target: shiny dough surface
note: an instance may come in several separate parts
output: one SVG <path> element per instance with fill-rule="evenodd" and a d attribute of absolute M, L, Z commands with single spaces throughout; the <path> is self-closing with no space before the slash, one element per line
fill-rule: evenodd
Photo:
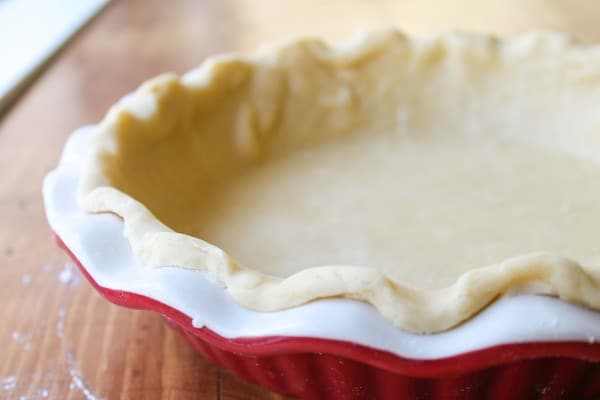
<path fill-rule="evenodd" d="M 379 31 L 358 36 L 347 43 L 332 48 L 317 40 L 302 39 L 266 47 L 253 56 L 218 56 L 181 78 L 169 74 L 152 80 L 114 106 L 97 129 L 80 186 L 81 205 L 91 212 L 113 212 L 124 218 L 126 235 L 137 257 L 148 266 L 198 268 L 226 287 L 237 302 L 260 311 L 283 309 L 323 297 L 346 297 L 369 302 L 398 327 L 417 332 L 435 332 L 451 328 L 506 292 L 528 292 L 552 295 L 596 309 L 600 308 L 600 250 L 596 229 L 600 221 L 600 113 L 600 49 L 573 44 L 559 34 L 533 33 L 505 41 L 485 36 L 454 34 L 412 40 L 395 31 Z"/>

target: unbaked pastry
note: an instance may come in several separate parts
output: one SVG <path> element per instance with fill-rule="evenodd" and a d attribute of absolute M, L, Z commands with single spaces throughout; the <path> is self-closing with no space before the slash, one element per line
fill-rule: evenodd
<path fill-rule="evenodd" d="M 97 129 L 80 185 L 80 204 L 90 212 L 113 212 L 123 217 L 126 235 L 136 256 L 147 266 L 197 268 L 227 287 L 235 301 L 260 311 L 279 310 L 326 297 L 345 297 L 369 302 L 398 327 L 415 332 L 438 332 L 458 325 L 502 294 L 521 292 L 544 294 L 600 310 L 600 184 L 600 48 L 573 44 L 560 34 L 539 32 L 504 41 L 485 36 L 453 33 L 431 38 L 410 39 L 395 31 L 379 31 L 361 35 L 346 44 L 330 47 L 318 40 L 300 39 L 269 46 L 252 56 L 233 55 L 214 57 L 184 76 L 163 75 L 148 82 L 114 106 Z"/>

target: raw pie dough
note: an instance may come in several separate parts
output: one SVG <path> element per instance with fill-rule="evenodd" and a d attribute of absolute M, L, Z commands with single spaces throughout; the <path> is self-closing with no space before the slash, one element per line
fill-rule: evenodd
<path fill-rule="evenodd" d="M 600 48 L 571 44 L 563 36 L 551 33 L 533 33 L 503 42 L 486 36 L 451 34 L 426 39 L 408 39 L 396 31 L 379 31 L 359 36 L 348 43 L 331 48 L 317 40 L 297 40 L 267 47 L 254 56 L 220 56 L 181 78 L 168 74 L 152 80 L 114 106 L 96 131 L 80 187 L 80 202 L 90 212 L 113 212 L 124 218 L 126 235 L 137 257 L 146 265 L 198 268 L 226 287 L 236 301 L 255 310 L 270 311 L 294 306 L 319 298 L 338 296 L 368 301 L 399 328 L 417 332 L 438 332 L 455 326 L 506 292 L 528 292 L 552 295 L 600 310 Z"/>

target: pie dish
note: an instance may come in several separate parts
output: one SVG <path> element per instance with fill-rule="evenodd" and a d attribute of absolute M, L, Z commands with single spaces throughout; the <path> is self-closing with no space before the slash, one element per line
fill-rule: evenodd
<path fill-rule="evenodd" d="M 115 303 L 158 310 L 207 357 L 275 390 L 308 398 L 362 398 L 407 395 L 448 395 L 470 387 L 479 394 L 498 395 L 502 379 L 522 387 L 523 399 L 568 393 L 581 396 L 599 394 L 600 270 L 593 232 L 600 216 L 593 179 L 599 175 L 596 102 L 600 99 L 600 49 L 573 44 L 557 33 L 534 33 L 504 41 L 479 35 L 451 34 L 425 39 L 409 39 L 394 30 L 364 34 L 344 45 L 329 47 L 317 40 L 302 39 L 266 47 L 254 56 L 218 56 L 181 78 L 169 74 L 153 79 L 115 105 L 100 124 L 77 132 L 67 144 L 60 165 L 45 181 L 44 193 L 50 225 L 96 288 Z M 310 388 L 305 381 L 320 370 L 323 389 Z M 272 378 L 277 371 L 295 378 Z"/>

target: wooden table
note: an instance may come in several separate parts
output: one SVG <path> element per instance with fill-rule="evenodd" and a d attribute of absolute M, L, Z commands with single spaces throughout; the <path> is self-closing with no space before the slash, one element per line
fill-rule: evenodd
<path fill-rule="evenodd" d="M 0 399 L 110 399 L 274 399 L 279 398 L 210 365 L 186 346 L 155 314 L 124 309 L 111 305 L 94 292 L 53 243 L 45 219 L 40 196 L 42 178 L 55 164 L 67 135 L 79 126 L 98 121 L 112 103 L 146 79 L 164 71 L 185 72 L 213 53 L 254 48 L 261 41 L 297 34 L 321 35 L 333 39 L 347 37 L 358 28 L 391 24 L 419 33 L 454 27 L 508 34 L 534 27 L 547 27 L 567 30 L 582 40 L 599 40 L 600 7 L 594 1 L 555 1 L 544 8 L 541 1 L 509 0 L 414 1 L 304 0 L 285 1 L 271 0 L 194 1 L 133 0 L 115 2 L 75 39 L 25 95 L 0 122 L 0 322 Z"/>

